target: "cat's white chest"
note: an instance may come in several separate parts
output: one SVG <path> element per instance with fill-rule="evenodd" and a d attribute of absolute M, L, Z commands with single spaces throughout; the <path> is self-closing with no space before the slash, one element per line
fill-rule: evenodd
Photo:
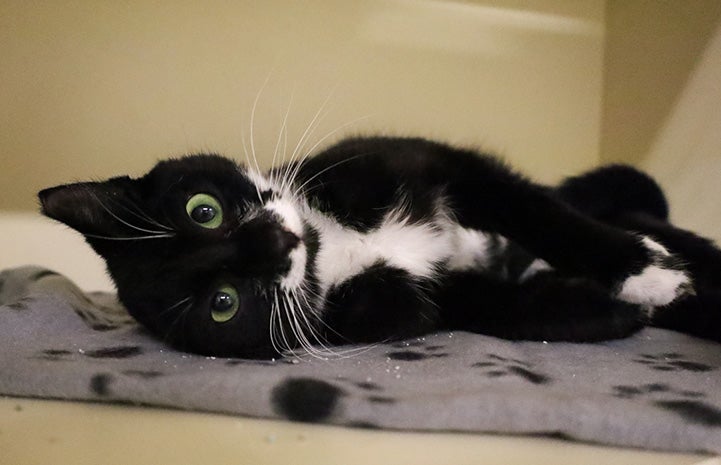
<path fill-rule="evenodd" d="M 319 234 L 320 245 L 315 262 L 315 268 L 322 294 L 376 264 L 383 264 L 406 271 L 409 275 L 421 279 L 432 279 L 437 276 L 440 269 L 462 269 L 483 268 L 489 264 L 491 242 L 487 234 L 477 231 L 465 229 L 443 216 L 425 223 L 415 223 L 400 215 L 388 214 L 380 226 L 367 232 L 360 232 L 342 225 L 321 213 L 316 212 L 306 218 Z"/>

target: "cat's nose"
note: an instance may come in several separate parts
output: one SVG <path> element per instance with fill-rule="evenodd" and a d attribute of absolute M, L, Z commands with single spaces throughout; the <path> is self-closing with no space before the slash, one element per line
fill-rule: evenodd
<path fill-rule="evenodd" d="M 258 218 L 247 223 L 234 235 L 233 240 L 238 262 L 247 270 L 261 270 L 273 272 L 286 268 L 290 258 L 290 252 L 301 243 L 301 238 L 272 219 L 264 218 Z"/>
<path fill-rule="evenodd" d="M 299 244 L 300 240 L 295 234 L 282 228 L 274 228 L 271 233 L 271 237 L 269 242 L 275 249 L 275 254 L 280 257 L 285 257 Z"/>

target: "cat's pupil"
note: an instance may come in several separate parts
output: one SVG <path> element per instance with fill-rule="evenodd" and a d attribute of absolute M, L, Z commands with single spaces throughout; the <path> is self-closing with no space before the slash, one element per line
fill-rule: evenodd
<path fill-rule="evenodd" d="M 213 310 L 220 312 L 227 311 L 233 308 L 234 304 L 234 299 L 230 294 L 220 291 L 222 292 L 217 292 L 213 298 L 212 305 Z"/>
<path fill-rule="evenodd" d="M 210 221 L 215 218 L 216 214 L 216 209 L 209 205 L 199 205 L 192 210 L 191 214 L 191 218 L 195 221 L 199 223 L 206 223 Z"/>

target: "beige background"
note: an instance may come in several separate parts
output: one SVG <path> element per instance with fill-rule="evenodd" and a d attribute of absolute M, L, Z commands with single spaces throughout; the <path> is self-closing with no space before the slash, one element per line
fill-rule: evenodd
<path fill-rule="evenodd" d="M 361 2 L 329 0 L 203 1 L 68 1 L 34 2 L 4 0 L 0 12 L 0 109 L 0 153 L 2 157 L 0 209 L 34 209 L 34 192 L 45 185 L 124 173 L 141 174 L 158 158 L 206 149 L 243 158 L 243 136 L 250 147 L 250 120 L 254 99 L 260 94 L 252 134 L 262 166 L 269 165 L 284 114 L 289 107 L 288 146 L 294 147 L 318 110 L 324 107 L 324 116 L 310 136 L 306 149 L 335 129 L 335 137 L 354 132 L 382 132 L 442 138 L 455 143 L 478 145 L 499 152 L 541 180 L 552 180 L 595 164 L 598 159 L 601 106 L 604 2 L 555 0 L 511 1 L 365 0 Z"/>
<path fill-rule="evenodd" d="M 424 135 L 495 151 L 538 180 L 550 182 L 603 162 L 627 161 L 657 172 L 678 205 L 673 214 L 684 225 L 720 239 L 721 212 L 697 198 L 703 193 L 675 186 L 676 178 L 663 173 L 683 160 L 702 166 L 685 183 L 714 185 L 708 166 L 718 167 L 715 155 L 692 156 L 689 151 L 661 156 L 654 153 L 720 22 L 721 4 L 718 0 L 529 0 L 367 0 L 359 3 L 333 0 L 204 1 L 70 1 L 36 2 L 0 0 L 0 211 L 36 210 L 35 192 L 42 187 L 77 180 L 122 174 L 141 175 L 159 158 L 197 151 L 218 151 L 242 160 L 252 144 L 262 167 L 270 165 L 284 116 L 288 112 L 287 154 L 302 140 L 301 151 L 324 145 L 341 136 L 356 132 Z M 718 57 L 707 68 L 719 70 Z M 699 121 L 693 111 L 685 117 Z"/>
<path fill-rule="evenodd" d="M 40 187 L 81 179 L 144 173 L 158 157 L 210 149 L 243 158 L 243 140 L 250 146 L 252 104 L 259 95 L 251 138 L 263 166 L 269 165 L 285 112 L 289 113 L 288 147 L 293 148 L 320 109 L 322 114 L 305 143 L 305 149 L 355 131 L 419 134 L 495 150 L 538 179 L 549 182 L 603 162 L 627 160 L 658 175 L 672 198 L 674 218 L 680 223 L 721 240 L 721 202 L 717 202 L 721 141 L 721 1 L 715 0 L 413 0 L 117 1 L 63 0 L 39 2 L 0 0 L 0 238 L 0 268 L 35 262 L 63 272 L 85 289 L 112 289 L 101 263 L 77 235 L 36 215 L 34 195 Z M 258 463 L 335 463 L 348 457 L 363 464 L 369 451 L 387 463 L 439 463 L 451 456 L 455 463 L 697 463 L 700 457 L 640 452 L 521 437 L 370 432 L 145 409 L 0 398 L 0 447 L 14 463 L 96 463 L 99 456 L 108 463 L 198 462 L 199 458 L 230 464 L 251 456 Z"/>
<path fill-rule="evenodd" d="M 287 126 L 281 146 L 288 156 L 300 141 L 300 153 L 348 134 L 380 132 L 434 137 L 461 144 L 476 145 L 498 153 L 544 183 L 605 162 L 626 161 L 643 167 L 659 178 L 672 199 L 672 218 L 681 225 L 721 241 L 721 208 L 716 187 L 721 171 L 719 147 L 721 97 L 720 0 L 599 0 L 476 0 L 373 0 L 349 2 L 331 0 L 207 1 L 71 1 L 35 2 L 0 0 L 0 224 L 4 232 L 19 233 L 10 212 L 36 212 L 36 191 L 58 183 L 123 174 L 141 175 L 159 158 L 196 151 L 218 151 L 240 159 L 253 146 L 262 167 L 270 166 L 286 112 Z M 53 266 L 71 260 L 41 239 L 0 255 L 0 267 L 33 261 Z M 55 237 L 63 230 L 41 230 L 39 218 L 30 227 L 37 237 Z"/>

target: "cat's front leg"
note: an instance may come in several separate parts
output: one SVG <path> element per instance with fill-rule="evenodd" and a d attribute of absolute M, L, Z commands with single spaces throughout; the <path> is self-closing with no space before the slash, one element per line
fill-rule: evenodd
<path fill-rule="evenodd" d="M 438 308 L 429 295 L 434 283 L 421 281 L 400 269 L 379 263 L 368 268 L 344 282 L 330 289 L 322 316 L 327 334 L 328 341 L 336 344 L 382 342 L 392 340 L 399 340 L 422 335 L 438 329 L 439 317 Z"/>

